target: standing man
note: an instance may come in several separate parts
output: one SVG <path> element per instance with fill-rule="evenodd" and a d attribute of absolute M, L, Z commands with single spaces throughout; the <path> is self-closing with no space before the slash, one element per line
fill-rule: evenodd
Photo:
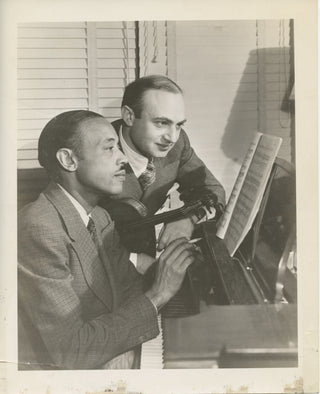
<path fill-rule="evenodd" d="M 44 127 L 39 140 L 39 162 L 46 169 L 52 180 L 36 201 L 26 206 L 19 212 L 18 229 L 19 369 L 83 369 L 132 368 L 135 360 L 135 347 L 158 335 L 157 312 L 179 289 L 188 266 L 193 262 L 196 251 L 185 239 L 179 239 L 169 244 L 159 259 L 155 281 L 145 293 L 142 289 L 142 277 L 129 260 L 129 254 L 120 243 L 114 224 L 105 210 L 96 205 L 103 194 L 112 195 L 121 193 L 125 177 L 124 165 L 128 162 L 118 147 L 118 137 L 113 128 L 101 115 L 88 111 L 69 111 L 56 116 Z"/>
<path fill-rule="evenodd" d="M 191 146 L 187 135 L 183 128 L 186 120 L 183 93 L 180 87 L 167 77 L 159 75 L 151 75 L 136 80 L 128 85 L 125 90 L 122 102 L 122 119 L 115 121 L 113 125 L 118 134 L 121 148 L 128 159 L 127 174 L 122 193 L 115 198 L 120 199 L 130 197 L 143 203 L 151 216 L 163 205 L 171 188 L 177 181 L 181 200 L 186 203 L 192 203 L 210 192 L 215 202 L 215 210 L 222 210 L 225 203 L 225 193 L 222 186 L 195 153 Z M 158 239 L 158 249 L 161 250 L 173 240 L 182 236 L 189 238 L 199 217 L 193 215 L 175 222 L 166 224 Z M 112 214 L 117 208 L 116 202 L 105 199 L 100 204 L 109 209 Z M 145 232 L 137 250 L 150 250 L 150 245 Z M 139 243 L 134 243 L 132 250 Z"/>

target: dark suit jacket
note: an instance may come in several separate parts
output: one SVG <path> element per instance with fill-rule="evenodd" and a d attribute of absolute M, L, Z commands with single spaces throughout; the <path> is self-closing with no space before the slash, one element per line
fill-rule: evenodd
<path fill-rule="evenodd" d="M 68 198 L 56 184 L 52 183 L 37 199 L 19 212 L 18 239 L 19 342 L 19 363 L 23 369 L 26 365 L 34 369 L 81 369 L 102 368 L 105 363 L 120 354 L 158 335 L 157 315 L 154 306 L 141 290 L 141 277 L 128 259 L 128 252 L 120 245 L 118 236 L 107 212 L 98 206 L 94 209 L 92 216 L 96 224 L 99 239 L 102 246 L 99 253 L 80 216 Z"/>
<path fill-rule="evenodd" d="M 220 183 L 206 167 L 195 153 L 184 130 L 182 129 L 178 140 L 166 157 L 162 158 L 155 158 L 154 162 L 156 170 L 156 180 L 144 193 L 130 166 L 128 164 L 127 174 L 122 193 L 115 198 L 121 198 L 132 197 L 142 202 L 148 209 L 151 214 L 155 212 L 162 206 L 166 199 L 167 193 L 176 181 L 179 185 L 179 190 L 182 201 L 194 200 L 193 196 L 199 196 L 207 189 L 216 195 L 220 204 L 225 205 L 225 193 L 224 189 Z M 119 132 L 123 120 L 118 120 L 112 123 L 116 131 Z"/>

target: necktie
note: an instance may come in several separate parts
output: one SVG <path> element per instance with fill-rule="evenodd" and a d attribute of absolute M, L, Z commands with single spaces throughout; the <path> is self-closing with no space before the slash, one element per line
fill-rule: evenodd
<path fill-rule="evenodd" d="M 97 247 L 99 246 L 99 242 L 98 240 L 96 227 L 94 222 L 92 218 L 90 216 L 89 221 L 87 225 L 87 228 L 90 234 L 93 241 Z"/>
<path fill-rule="evenodd" d="M 149 159 L 146 169 L 139 177 L 138 179 L 143 190 L 145 190 L 154 182 L 156 178 L 155 167 L 153 160 L 153 158 L 151 159 Z"/>

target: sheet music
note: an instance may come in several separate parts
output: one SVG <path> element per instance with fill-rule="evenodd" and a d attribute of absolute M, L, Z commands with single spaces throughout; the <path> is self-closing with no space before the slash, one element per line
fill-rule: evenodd
<path fill-rule="evenodd" d="M 231 256 L 233 255 L 241 243 L 251 227 L 257 212 L 258 212 L 265 188 L 275 159 L 281 144 L 282 140 L 281 138 L 268 135 L 260 134 L 258 143 L 250 161 L 250 152 L 246 157 L 245 161 L 249 160 L 249 166 L 246 162 L 246 173 L 238 174 L 244 179 L 236 182 L 235 193 L 232 197 L 235 200 L 233 210 L 225 233 L 224 240 L 226 246 Z"/>
<path fill-rule="evenodd" d="M 242 164 L 237 178 L 233 188 L 229 199 L 224 213 L 219 223 L 219 226 L 216 234 L 219 238 L 223 239 L 226 233 L 237 199 L 237 197 L 240 191 L 242 186 L 250 164 L 253 156 L 255 152 L 259 141 L 263 133 L 256 133 L 254 138 L 250 145 L 246 155 Z"/>

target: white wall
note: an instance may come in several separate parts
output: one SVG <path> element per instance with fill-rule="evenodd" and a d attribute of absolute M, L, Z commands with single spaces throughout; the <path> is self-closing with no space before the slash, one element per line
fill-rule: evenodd
<path fill-rule="evenodd" d="M 285 138 L 284 145 L 279 155 L 291 161 L 291 145 L 290 136 L 291 122 L 290 115 L 279 110 L 288 85 L 290 68 L 289 45 L 289 21 L 261 21 L 249 20 L 247 21 L 182 21 L 170 23 L 168 42 L 168 53 L 169 75 L 179 83 L 184 90 L 187 108 L 187 123 L 186 128 L 195 150 L 222 183 L 229 195 L 243 158 L 254 132 L 258 131 L 280 135 Z"/>

